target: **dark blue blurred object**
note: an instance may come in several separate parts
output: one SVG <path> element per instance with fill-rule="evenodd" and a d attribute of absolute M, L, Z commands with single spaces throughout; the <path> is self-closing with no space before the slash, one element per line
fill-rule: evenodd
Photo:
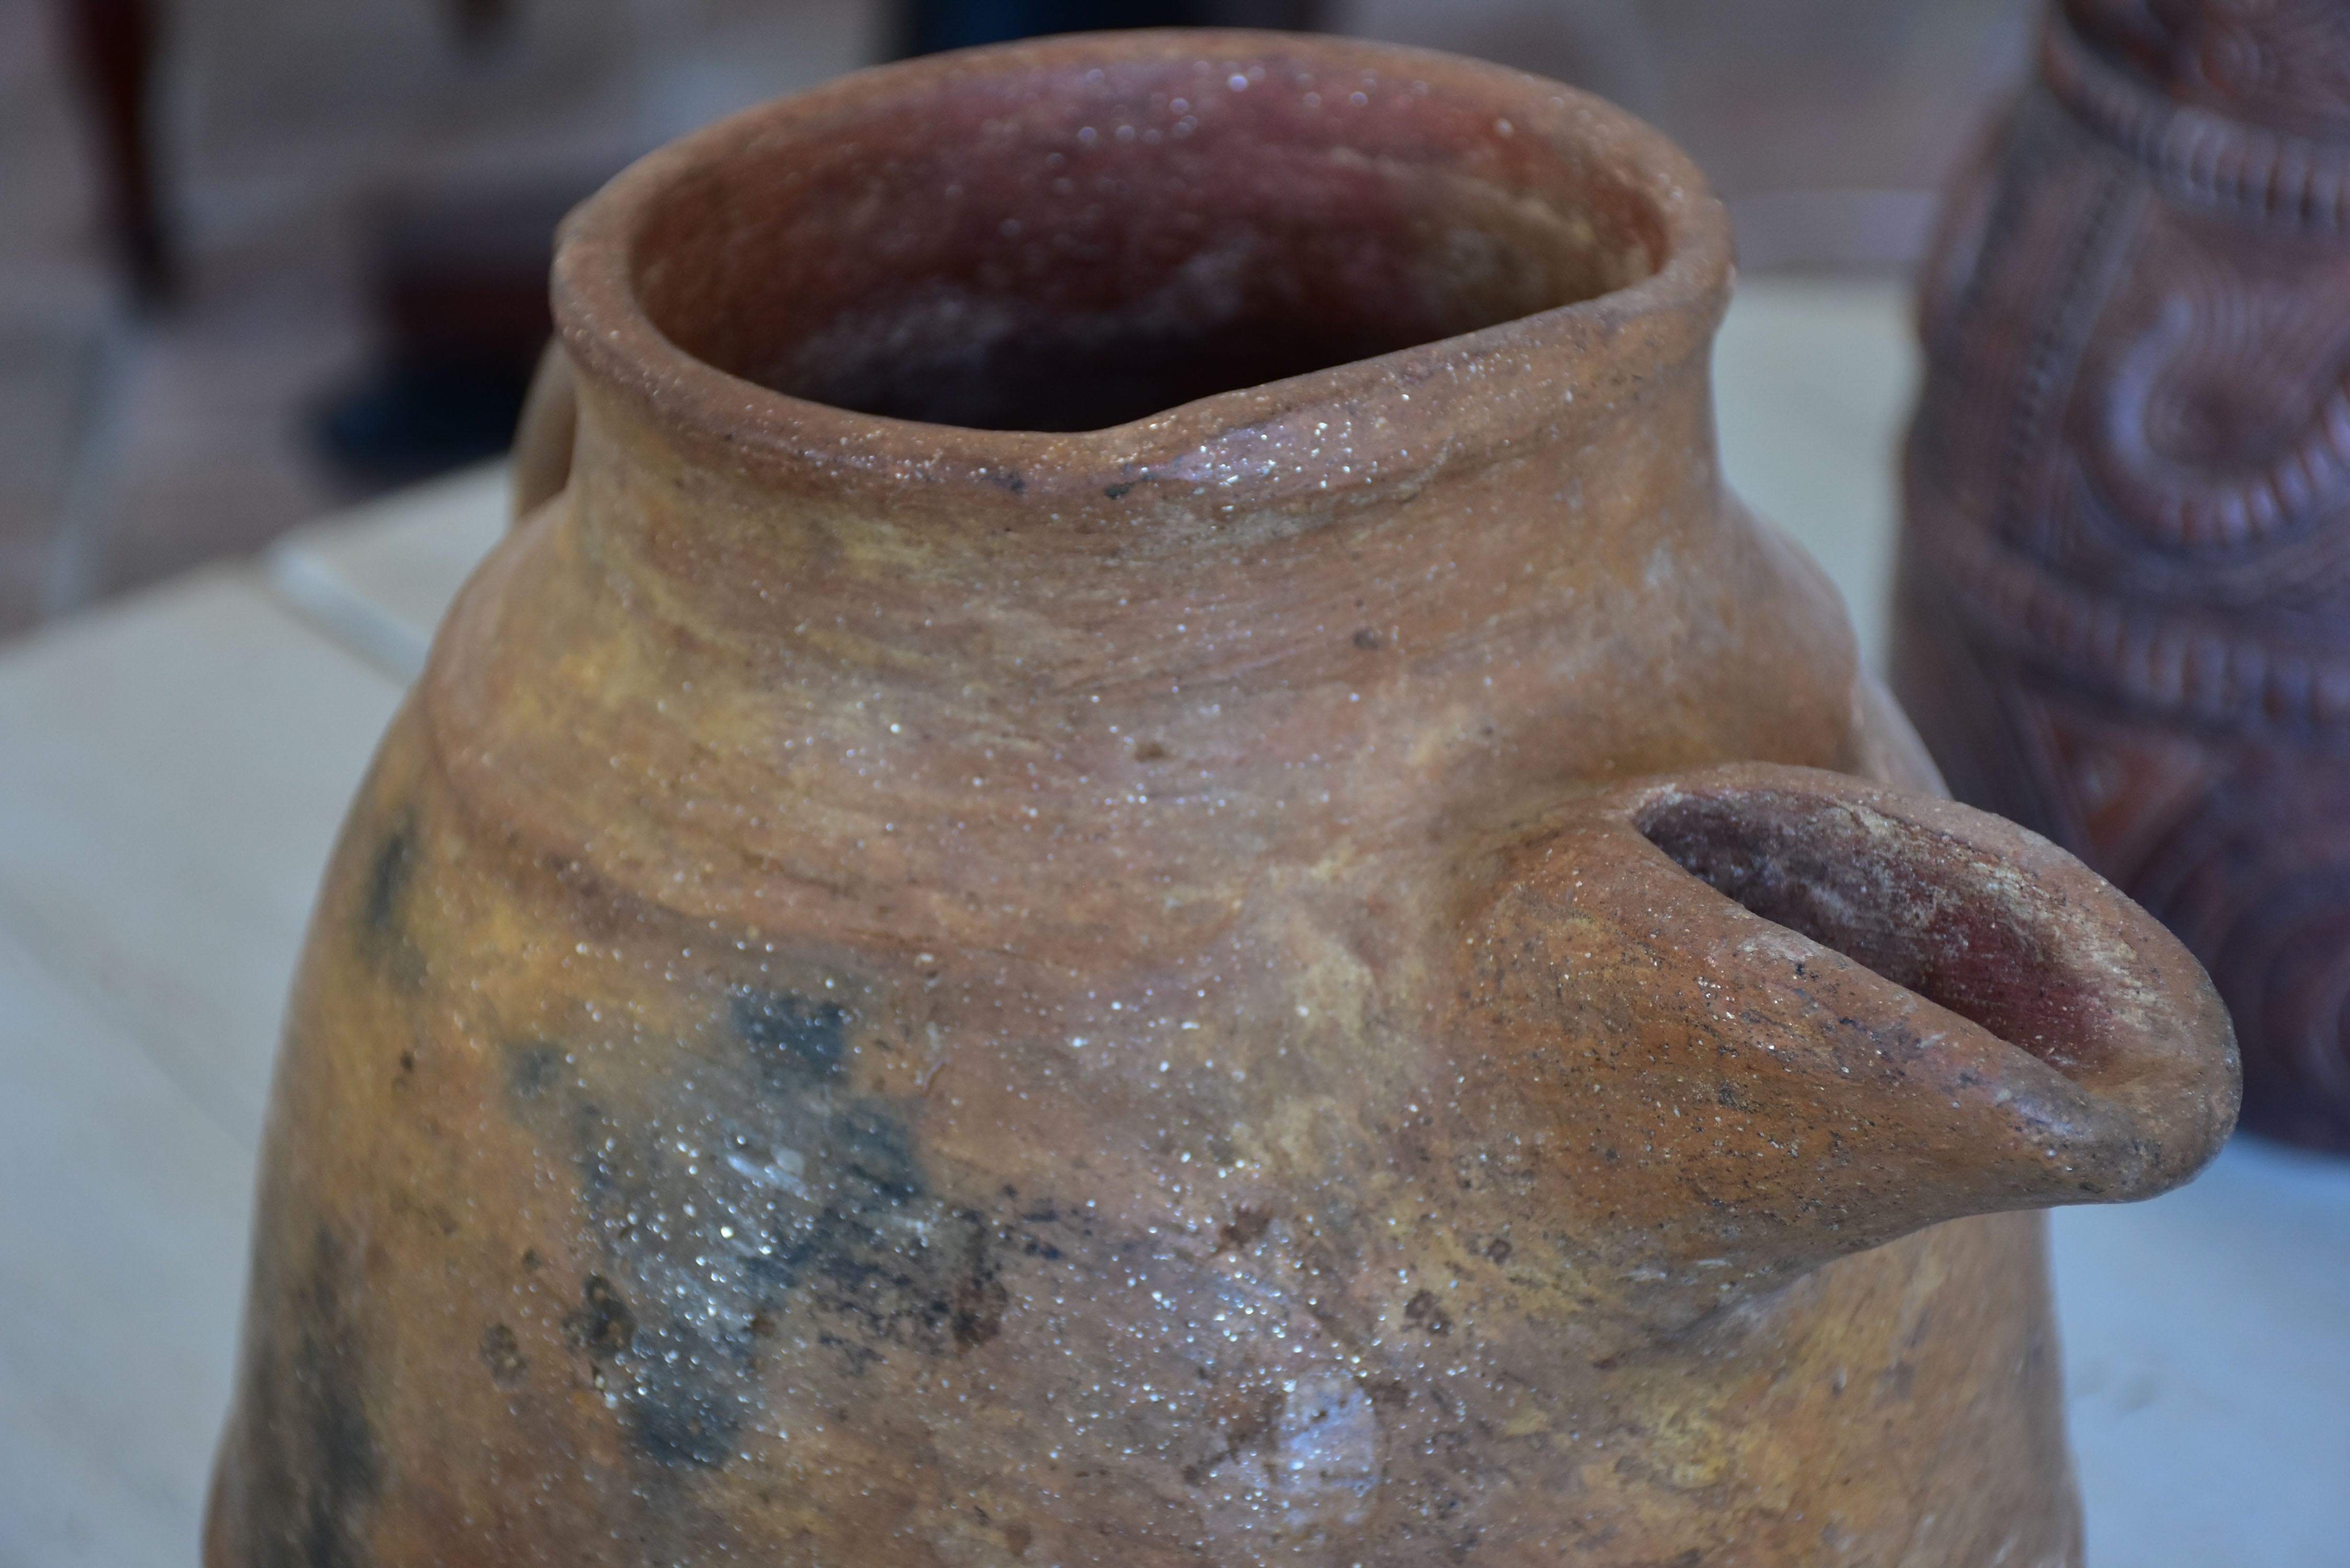
<path fill-rule="evenodd" d="M 456 361 L 397 364 L 379 369 L 325 400 L 312 411 L 307 430 L 317 450 L 346 485 L 361 493 L 399 487 L 504 452 L 510 443 L 527 386 L 527 374 L 510 366 Z"/>
<path fill-rule="evenodd" d="M 1234 0 L 901 0 L 896 51 L 901 57 L 1043 35 L 1079 31 L 1167 26 L 1250 26 L 1312 30 L 1319 9 L 1318 0 L 1259 0 L 1252 5 Z"/>
<path fill-rule="evenodd" d="M 366 230 L 367 293 L 377 348 L 369 366 L 328 395 L 308 421 L 312 446 L 347 487 L 361 493 L 409 483 L 506 449 L 536 359 L 551 328 L 546 290 L 554 227 L 564 213 L 610 172 L 598 164 L 383 192 L 372 202 Z"/>

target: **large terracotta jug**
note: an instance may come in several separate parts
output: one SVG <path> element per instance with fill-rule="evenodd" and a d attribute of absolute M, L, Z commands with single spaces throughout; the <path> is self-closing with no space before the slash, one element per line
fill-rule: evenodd
<path fill-rule="evenodd" d="M 2350 6 L 2338 0 L 2067 0 L 2050 5 L 2037 76 L 1954 193 L 1921 315 L 1929 373 L 1909 443 L 1894 682 L 1960 796 L 2045 832 L 2147 904 L 2210 969 L 2244 1042 L 2247 1127 L 2299 1144 L 2350 1153 Z"/>
<path fill-rule="evenodd" d="M 1940 798 L 1817 572 L 1724 493 L 1714 459 L 1707 352 L 1731 280 L 1724 213 L 1669 143 L 1606 104 L 1497 67 L 1274 34 L 1073 37 L 885 69 L 726 121 L 632 168 L 569 221 L 555 275 L 577 424 L 540 408 L 524 472 L 562 477 L 465 589 L 365 786 L 323 889 L 275 1091 L 244 1362 L 206 1532 L 213 1568 L 249 1564 L 2074 1563 L 2079 1547 L 2036 1208 L 2147 1196 L 2193 1174 L 2233 1118 L 2233 1047 L 2201 971 L 2137 909 L 2046 842 Z"/>

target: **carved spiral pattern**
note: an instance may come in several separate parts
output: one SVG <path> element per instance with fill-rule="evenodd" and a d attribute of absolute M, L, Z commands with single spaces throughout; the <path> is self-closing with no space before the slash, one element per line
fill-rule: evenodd
<path fill-rule="evenodd" d="M 2178 99 L 2322 136 L 2350 130 L 2350 13 L 2335 0 L 2231 0 L 2220 5 L 2194 0 L 2069 0 L 2065 11 L 2083 37 Z"/>
<path fill-rule="evenodd" d="M 1986 637 L 2040 663 L 2071 670 L 2086 684 L 2153 716 L 2236 728 L 2350 731 L 2350 665 L 2324 649 L 2276 647 L 2262 635 L 2151 615 L 2126 599 L 2068 583 L 2001 545 L 1975 529 L 1958 524 L 1915 542 L 1942 581 L 1941 592 L 1961 603 Z"/>
<path fill-rule="evenodd" d="M 2247 1068 L 2246 1123 L 2285 1138 L 2350 1150 L 2350 5 L 2339 0 L 2064 0 L 2046 34 L 2040 84 L 2006 122 L 1990 192 L 1969 187 L 1931 270 L 1928 383 L 1909 446 L 1896 687 L 1961 793 L 2063 841 L 2169 922 L 2210 969 L 2235 1013 Z"/>
<path fill-rule="evenodd" d="M 2336 353 L 2317 376 L 2293 373 L 2311 339 L 2339 333 L 2339 302 L 2303 291 L 2257 286 L 2228 275 L 2211 258 L 2189 252 L 2172 261 L 2171 289 L 2136 337 L 2113 356 L 2109 379 L 2098 390 L 2090 460 L 2116 509 L 2166 546 L 2205 551 L 2243 550 L 2299 534 L 2350 508 L 2350 364 Z"/>
<path fill-rule="evenodd" d="M 2066 26 L 2054 24 L 2045 34 L 2042 56 L 2043 80 L 2088 125 L 2142 163 L 2165 192 L 2177 199 L 2270 226 L 2329 235 L 2350 233 L 2350 147 L 2247 127 L 2204 108 L 2176 104 L 2099 58 Z"/>

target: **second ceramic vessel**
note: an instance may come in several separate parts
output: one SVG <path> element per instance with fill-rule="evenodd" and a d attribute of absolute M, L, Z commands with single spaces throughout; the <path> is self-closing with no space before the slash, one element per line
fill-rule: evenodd
<path fill-rule="evenodd" d="M 2334 0 L 2073 0 L 2050 11 L 2037 78 L 1954 196 L 1922 312 L 1929 374 L 1909 443 L 1894 682 L 1961 798 L 2015 817 L 2075 851 L 2162 918 L 2210 967 L 2244 1039 L 2247 1127 L 2301 1144 L 2350 1152 L 2350 8 Z"/>

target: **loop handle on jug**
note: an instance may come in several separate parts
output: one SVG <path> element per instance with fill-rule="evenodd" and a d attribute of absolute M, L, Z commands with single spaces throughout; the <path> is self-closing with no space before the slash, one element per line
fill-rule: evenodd
<path fill-rule="evenodd" d="M 576 389 L 568 357 L 559 338 L 548 342 L 539 358 L 520 414 L 513 451 L 513 496 L 510 522 L 517 524 L 567 487 L 573 457 L 577 414 Z"/>

